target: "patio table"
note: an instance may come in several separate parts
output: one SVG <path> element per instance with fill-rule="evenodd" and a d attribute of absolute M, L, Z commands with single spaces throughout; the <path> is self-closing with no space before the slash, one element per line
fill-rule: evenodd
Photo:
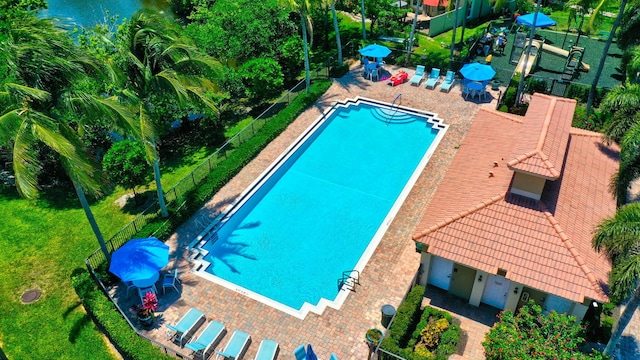
<path fill-rule="evenodd" d="M 151 278 L 145 279 L 133 280 L 132 282 L 136 287 L 141 288 L 151 287 L 155 285 L 159 278 L 159 272 L 155 272 L 153 276 Z"/>

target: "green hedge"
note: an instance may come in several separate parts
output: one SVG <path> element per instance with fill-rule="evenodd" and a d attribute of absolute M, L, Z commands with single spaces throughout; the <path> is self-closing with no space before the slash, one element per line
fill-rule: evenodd
<path fill-rule="evenodd" d="M 420 311 L 421 305 L 425 290 L 424 286 L 417 286 L 412 289 L 398 309 L 394 321 L 389 329 L 389 335 L 382 340 L 381 348 L 384 350 L 409 360 L 440 359 L 446 359 L 455 352 L 460 335 L 460 328 L 458 324 L 454 323 L 454 319 L 449 313 L 427 306 L 424 310 Z M 419 339 L 421 331 L 428 325 L 430 320 L 436 320 L 444 318 L 451 324 L 448 329 L 441 334 L 440 342 L 432 357 L 427 357 L 414 353 L 413 349 Z M 380 354 L 381 358 L 386 358 L 384 355 Z"/>
<path fill-rule="evenodd" d="M 163 353 L 159 347 L 154 346 L 148 341 L 137 335 L 123 318 L 114 305 L 97 286 L 85 269 L 76 269 L 72 274 L 71 279 L 71 283 L 80 298 L 85 309 L 89 315 L 125 359 L 141 360 L 154 359 L 173 359 L 173 357 Z"/>

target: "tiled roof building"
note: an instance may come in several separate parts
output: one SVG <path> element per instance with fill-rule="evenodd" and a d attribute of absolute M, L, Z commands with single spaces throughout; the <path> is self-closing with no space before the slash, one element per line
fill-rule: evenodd
<path fill-rule="evenodd" d="M 482 276 L 501 276 L 511 283 L 502 307 L 513 308 L 521 300 L 522 289 L 530 289 L 529 293 L 545 293 L 580 304 L 588 304 L 589 300 L 607 301 L 606 289 L 611 266 L 605 255 L 595 252 L 591 246 L 592 231 L 601 220 L 615 213 L 615 201 L 607 187 L 618 166 L 618 148 L 603 142 L 600 134 L 570 127 L 576 103 L 572 100 L 534 94 L 525 117 L 482 109 L 476 117 L 444 178 L 440 184 L 413 236 L 414 240 L 422 246 L 424 253 L 476 271 L 476 282 L 482 282 Z M 470 303 L 478 303 L 488 295 L 482 285 L 473 283 L 473 289 L 462 293 L 469 294 Z M 587 307 L 582 306 L 577 315 L 583 314 Z M 538 296 L 537 301 L 544 303 L 545 297 Z M 430 266 L 428 259 L 423 265 Z"/>

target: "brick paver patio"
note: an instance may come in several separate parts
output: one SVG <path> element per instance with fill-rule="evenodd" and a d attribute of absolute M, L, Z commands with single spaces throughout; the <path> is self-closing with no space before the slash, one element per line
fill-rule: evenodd
<path fill-rule="evenodd" d="M 492 91 L 483 103 L 463 100 L 459 84 L 448 93 L 426 89 L 423 82 L 418 88 L 407 83 L 394 87 L 389 86 L 383 81 L 373 82 L 362 78 L 362 68 L 356 65 L 345 77 L 335 80 L 328 92 L 305 112 L 208 202 L 194 217 L 183 225 L 167 242 L 172 248 L 172 262 L 179 266 L 183 283 L 181 295 L 172 290 L 165 295 L 160 292 L 160 306 L 155 328 L 141 331 L 164 346 L 187 356 L 189 352 L 165 341 L 164 323 L 174 323 L 192 306 L 205 312 L 208 320 L 217 320 L 226 325 L 228 333 L 221 341 L 224 346 L 233 330 L 243 330 L 253 337 L 245 358 L 252 359 L 262 338 L 276 340 L 280 345 L 279 359 L 291 359 L 294 347 L 311 342 L 320 359 L 326 360 L 333 351 L 341 359 L 367 359 L 368 348 L 364 340 L 365 331 L 372 327 L 380 327 L 381 306 L 387 303 L 397 307 L 415 279 L 419 263 L 419 255 L 415 251 L 411 235 L 477 112 L 481 106 L 495 108 L 497 93 Z M 327 308 L 322 315 L 310 313 L 303 321 L 233 291 L 215 284 L 189 272 L 191 264 L 186 261 L 186 247 L 193 241 L 213 215 L 235 200 L 321 113 L 336 101 L 361 96 L 391 103 L 398 94 L 402 94 L 402 105 L 436 113 L 449 128 L 361 275 L 361 285 L 347 298 L 340 310 Z M 476 314 L 464 320 L 462 326 L 470 335 L 463 356 L 467 359 L 482 359 L 480 342 L 489 325 L 476 321 Z M 111 292 L 124 309 L 136 300 L 134 295 L 126 296 L 126 289 L 113 288 Z M 394 73 L 400 68 L 388 67 L 388 72 Z M 474 312 L 483 313 L 483 308 L 475 308 Z M 410 76 L 415 71 L 408 69 Z"/>

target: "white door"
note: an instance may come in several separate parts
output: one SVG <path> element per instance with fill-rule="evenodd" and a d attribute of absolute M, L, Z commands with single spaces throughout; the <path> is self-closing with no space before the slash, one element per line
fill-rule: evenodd
<path fill-rule="evenodd" d="M 568 313 L 571 309 L 572 305 L 572 301 L 554 295 L 548 294 L 545 302 L 543 308 L 543 312 L 545 315 L 549 313 L 553 310 L 561 314 L 564 313 Z"/>
<path fill-rule="evenodd" d="M 431 269 L 429 273 L 429 278 L 428 282 L 432 285 L 448 291 L 450 285 L 452 272 L 454 264 L 452 261 L 445 259 L 439 257 L 433 256 L 431 262 Z"/>
<path fill-rule="evenodd" d="M 504 307 L 510 287 L 510 281 L 505 278 L 505 277 L 497 275 L 489 275 L 487 279 L 481 301 L 486 304 L 490 305 L 499 309 L 504 309 Z"/>

